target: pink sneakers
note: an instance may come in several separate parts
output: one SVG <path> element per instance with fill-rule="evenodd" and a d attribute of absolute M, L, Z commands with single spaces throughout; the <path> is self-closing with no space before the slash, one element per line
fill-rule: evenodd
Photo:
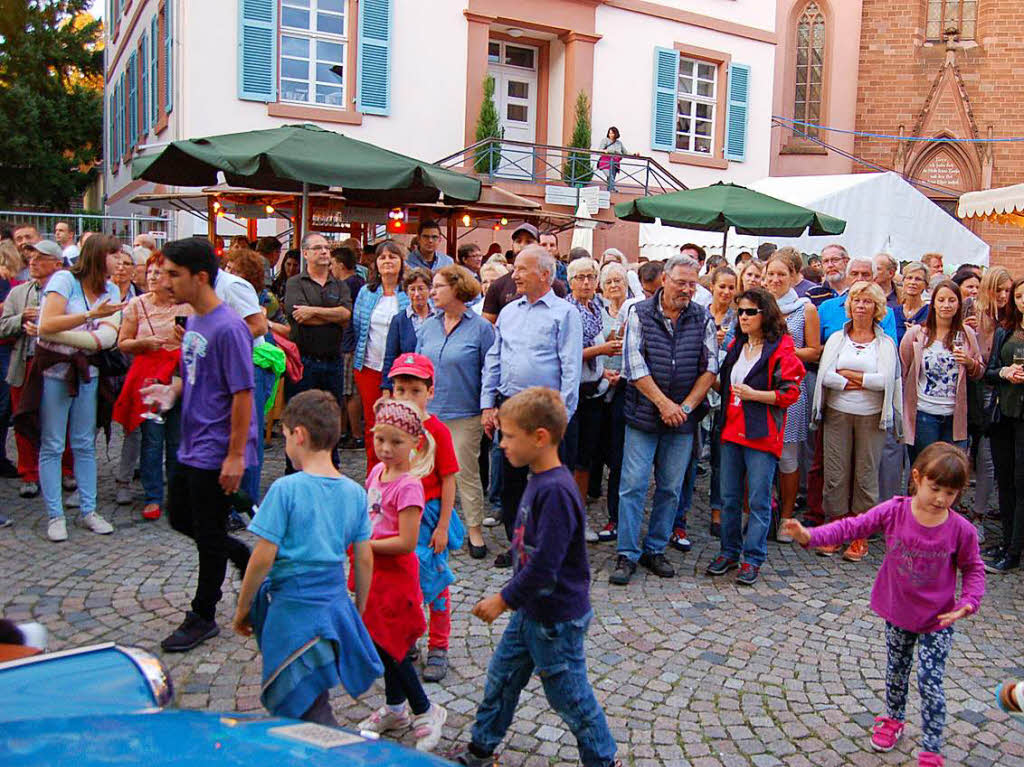
<path fill-rule="evenodd" d="M 891 751 L 895 746 L 902 734 L 905 726 L 903 723 L 891 718 L 883 716 L 878 716 L 875 720 L 871 742 L 872 747 L 875 751 L 886 752 Z"/>
<path fill-rule="evenodd" d="M 935 753 L 924 751 L 920 751 L 918 758 L 918 767 L 944 767 L 944 757 Z"/>

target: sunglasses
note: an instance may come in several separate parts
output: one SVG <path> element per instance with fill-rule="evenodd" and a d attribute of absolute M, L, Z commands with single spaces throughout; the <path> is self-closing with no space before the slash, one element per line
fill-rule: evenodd
<path fill-rule="evenodd" d="M 761 313 L 761 309 L 755 308 L 738 308 L 736 311 L 737 315 L 740 316 L 754 317 Z"/>

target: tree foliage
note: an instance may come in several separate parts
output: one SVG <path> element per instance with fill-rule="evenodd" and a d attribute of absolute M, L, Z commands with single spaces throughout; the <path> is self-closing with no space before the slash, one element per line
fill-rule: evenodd
<path fill-rule="evenodd" d="M 20 204 L 66 209 L 72 199 L 80 196 L 97 173 L 96 166 L 102 150 L 103 116 L 103 64 L 101 23 L 88 15 L 89 0 L 0 0 L 0 195 L 0 208 Z"/>
<path fill-rule="evenodd" d="M 591 143 L 590 105 L 586 92 L 580 91 L 577 96 L 575 107 L 575 122 L 573 131 L 569 146 L 589 150 Z M 591 180 L 593 176 L 589 151 L 584 152 L 569 152 L 562 168 L 563 181 L 572 186 L 581 186 Z"/>
<path fill-rule="evenodd" d="M 476 142 L 492 138 L 501 138 L 500 118 L 494 102 L 495 88 L 495 78 L 489 74 L 484 79 L 483 85 L 484 95 L 476 125 Z M 474 166 L 478 173 L 493 174 L 497 168 L 500 158 L 500 146 L 494 142 L 477 150 Z"/>

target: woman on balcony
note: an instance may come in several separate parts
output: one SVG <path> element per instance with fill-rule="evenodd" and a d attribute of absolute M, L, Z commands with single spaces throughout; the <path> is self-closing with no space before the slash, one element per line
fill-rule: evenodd
<path fill-rule="evenodd" d="M 604 154 L 598 159 L 598 169 L 606 173 L 608 192 L 615 191 L 615 178 L 618 172 L 621 157 L 626 155 L 627 151 L 620 139 L 619 131 L 616 126 L 611 126 L 602 140 L 599 148 Z"/>

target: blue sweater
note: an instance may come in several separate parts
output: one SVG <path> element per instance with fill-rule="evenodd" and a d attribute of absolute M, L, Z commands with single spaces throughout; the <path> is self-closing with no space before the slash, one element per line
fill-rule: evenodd
<path fill-rule="evenodd" d="M 513 609 L 522 609 L 530 619 L 543 623 L 555 623 L 578 619 L 590 611 L 589 589 L 590 575 L 585 538 L 585 518 L 583 504 L 571 473 L 563 465 L 553 469 L 530 476 L 519 506 L 512 542 L 514 575 L 501 592 L 503 599 Z"/>
<path fill-rule="evenodd" d="M 382 384 L 381 388 L 389 391 L 393 389 L 393 384 L 388 374 L 400 354 L 416 352 L 418 337 L 412 320 L 404 308 L 392 319 L 387 337 L 382 370 Z"/>

